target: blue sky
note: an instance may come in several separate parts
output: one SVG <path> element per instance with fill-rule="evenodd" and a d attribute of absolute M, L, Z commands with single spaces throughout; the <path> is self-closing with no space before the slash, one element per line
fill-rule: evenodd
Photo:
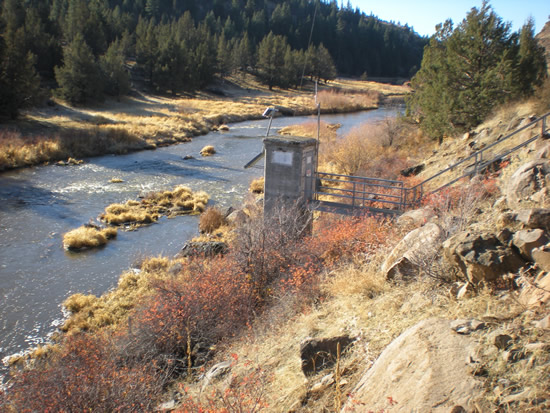
<path fill-rule="evenodd" d="M 351 0 L 351 4 L 367 14 L 373 14 L 383 20 L 397 22 L 411 26 L 421 35 L 432 35 L 435 31 L 435 25 L 451 18 L 455 24 L 461 22 L 472 7 L 481 8 L 482 0 Z M 511 22 L 513 31 L 518 31 L 531 15 L 535 21 L 535 34 L 540 31 L 549 18 L 550 12 L 550 0 L 493 0 L 489 2 L 495 12 L 506 22 Z M 346 5 L 347 1 L 342 2 Z"/>

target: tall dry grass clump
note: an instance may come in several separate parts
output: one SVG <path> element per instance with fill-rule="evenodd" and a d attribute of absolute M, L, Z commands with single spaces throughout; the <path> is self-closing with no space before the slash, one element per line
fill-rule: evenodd
<path fill-rule="evenodd" d="M 249 188 L 249 191 L 255 194 L 263 194 L 264 192 L 264 181 L 265 181 L 264 177 L 260 177 L 251 181 Z"/>
<path fill-rule="evenodd" d="M 215 148 L 211 145 L 207 145 L 201 149 L 200 154 L 205 157 L 214 155 L 216 152 Z"/>
<path fill-rule="evenodd" d="M 107 241 L 117 236 L 117 229 L 111 227 L 105 228 L 101 228 L 94 226 L 86 225 L 67 232 L 63 237 L 63 245 L 66 250 L 80 250 L 88 248 L 96 248 L 107 244 Z"/>
<path fill-rule="evenodd" d="M 207 208 L 203 214 L 201 214 L 199 221 L 199 229 L 201 233 L 205 233 L 210 234 L 225 224 L 225 218 L 222 212 L 218 208 L 212 207 L 211 208 Z"/>
<path fill-rule="evenodd" d="M 195 193 L 189 188 L 184 186 L 178 186 L 172 191 L 162 191 L 149 193 L 140 201 L 130 200 L 123 204 L 118 203 L 110 205 L 106 208 L 104 213 L 100 215 L 100 219 L 107 224 L 115 226 L 126 225 L 134 228 L 156 222 L 162 216 L 172 217 L 187 214 L 195 214 L 202 213 L 206 208 L 209 196 L 201 190 Z"/>

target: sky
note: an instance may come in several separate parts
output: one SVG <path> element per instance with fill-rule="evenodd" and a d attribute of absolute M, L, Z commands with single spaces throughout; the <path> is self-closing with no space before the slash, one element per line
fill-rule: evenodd
<path fill-rule="evenodd" d="M 421 35 L 430 36 L 435 33 L 435 26 L 450 18 L 455 25 L 461 22 L 472 7 L 481 8 L 482 0 L 350 0 L 352 7 L 357 7 L 367 15 L 373 14 L 383 20 L 408 25 Z M 540 31 L 549 18 L 550 12 L 550 0 L 493 0 L 489 2 L 496 14 L 506 22 L 512 22 L 512 31 L 518 31 L 531 15 L 535 21 L 535 34 Z M 342 2 L 346 5 L 347 1 Z"/>

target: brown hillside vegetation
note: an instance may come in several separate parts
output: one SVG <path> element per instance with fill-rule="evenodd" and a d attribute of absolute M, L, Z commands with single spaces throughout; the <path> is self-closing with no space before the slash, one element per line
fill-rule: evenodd
<path fill-rule="evenodd" d="M 214 86 L 219 93 L 200 92 L 193 96 L 169 97 L 149 95 L 138 91 L 117 101 L 113 100 L 96 107 L 72 107 L 58 99 L 51 105 L 27 111 L 17 123 L 0 125 L 0 171 L 39 163 L 112 153 L 123 153 L 136 150 L 151 149 L 161 146 L 185 142 L 194 136 L 206 133 L 228 123 L 260 118 L 266 107 L 277 106 L 284 115 L 303 115 L 317 112 L 311 87 L 298 91 L 276 90 L 270 91 L 261 85 L 250 76 L 236 77 Z M 402 86 L 393 86 L 364 81 L 339 80 L 321 88 L 322 106 L 324 112 L 352 111 L 376 108 L 382 96 L 403 96 L 409 89 Z"/>

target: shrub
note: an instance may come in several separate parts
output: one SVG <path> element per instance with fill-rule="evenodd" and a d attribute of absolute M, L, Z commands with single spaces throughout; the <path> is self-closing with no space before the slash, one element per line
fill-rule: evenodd
<path fill-rule="evenodd" d="M 235 237 L 230 248 L 232 257 L 241 271 L 249 276 L 257 297 L 266 298 L 269 294 L 274 283 L 288 276 L 293 269 L 307 263 L 314 261 L 311 252 L 307 247 L 307 243 L 304 239 L 310 227 L 311 223 L 308 213 L 300 209 L 298 205 L 286 205 L 282 204 L 272 207 L 268 216 L 264 217 L 260 209 L 251 211 L 251 218 L 235 230 Z"/>
<path fill-rule="evenodd" d="M 148 363 L 153 362 L 163 366 L 171 365 L 179 374 L 186 370 L 190 375 L 192 365 L 204 363 L 199 350 L 208 352 L 208 348 L 223 338 L 234 335 L 253 318 L 255 303 L 249 278 L 244 274 L 227 258 L 216 258 L 208 261 L 196 260 L 189 262 L 184 271 L 177 277 L 156 280 L 153 284 L 154 293 L 140 308 L 131 319 L 126 336 L 121 338 L 123 344 L 119 345 L 129 357 Z"/>
<path fill-rule="evenodd" d="M 113 357 L 114 351 L 111 343 L 103 336 L 92 336 L 85 334 L 79 334 L 68 338 L 55 353 L 51 355 L 49 360 L 36 368 L 16 373 L 11 381 L 11 385 L 6 392 L 4 406 L 7 411 L 28 412 L 42 411 L 51 412 L 85 411 L 104 412 L 127 411 L 152 411 L 158 403 L 164 381 L 152 365 L 133 365 L 121 363 Z"/>
<path fill-rule="evenodd" d="M 221 227 L 225 222 L 225 218 L 221 211 L 216 208 L 212 207 L 207 209 L 201 216 L 199 222 L 199 229 L 201 233 L 211 233 Z"/>

